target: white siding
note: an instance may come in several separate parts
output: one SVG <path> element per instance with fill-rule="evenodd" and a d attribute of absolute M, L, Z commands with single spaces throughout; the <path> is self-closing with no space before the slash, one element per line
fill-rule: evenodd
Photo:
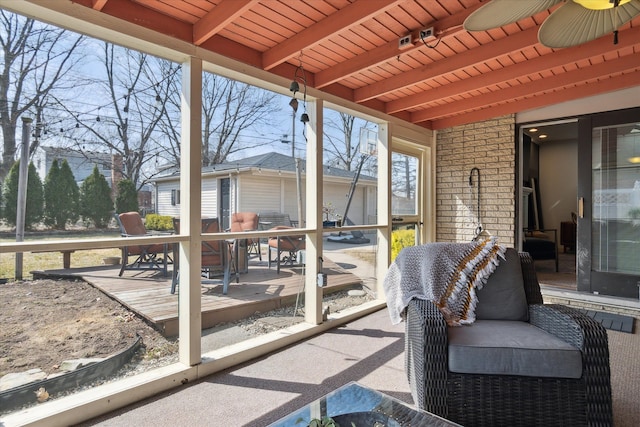
<path fill-rule="evenodd" d="M 283 213 L 288 213 L 292 221 L 298 221 L 298 206 L 297 185 L 295 179 L 284 180 L 283 199 Z M 302 191 L 302 208 L 304 212 L 305 201 L 305 197 L 304 190 L 306 185 L 304 178 L 301 183 Z"/>
<path fill-rule="evenodd" d="M 170 182 L 159 182 L 157 185 L 157 213 L 160 215 L 176 216 L 175 217 L 179 216 L 180 205 L 178 204 L 172 206 L 171 202 L 172 198 L 172 191 L 179 191 L 179 181 L 174 181 Z"/>
<path fill-rule="evenodd" d="M 111 159 L 105 154 L 95 154 L 99 157 L 93 157 L 91 153 L 86 154 L 91 158 L 88 159 L 79 153 L 67 150 L 61 148 L 39 147 L 35 152 L 31 161 L 33 162 L 37 172 L 43 182 L 44 182 L 50 170 L 54 160 L 58 159 L 58 166 L 61 166 L 64 160 L 66 160 L 73 174 L 75 181 L 79 183 L 86 179 L 93 171 L 94 166 L 98 165 L 98 170 L 105 178 L 111 187 Z"/>
<path fill-rule="evenodd" d="M 230 196 L 231 200 L 230 204 L 232 212 L 264 212 L 271 211 L 288 213 L 293 221 L 298 219 L 297 191 L 295 178 L 263 175 L 251 175 L 245 174 L 231 180 Z M 367 224 L 370 217 L 375 216 L 376 200 L 376 189 L 369 186 L 358 185 L 348 213 L 349 218 L 356 224 Z M 202 217 L 219 216 L 218 179 L 207 177 L 202 180 Z M 335 209 L 335 213 L 342 216 L 346 205 L 350 182 L 342 183 L 325 183 L 323 189 L 325 202 L 331 202 Z M 179 216 L 179 205 L 171 206 L 171 190 L 179 190 L 179 181 L 163 182 L 157 184 L 158 202 L 157 212 L 162 215 Z M 303 210 L 305 197 L 305 184 L 303 179 L 302 187 L 303 193 Z M 185 195 L 181 195 L 181 202 L 186 201 Z"/>
<path fill-rule="evenodd" d="M 237 209 L 240 212 L 257 212 L 255 213 L 270 211 L 281 212 L 281 198 L 280 183 L 281 179 L 279 177 L 257 176 L 250 176 L 246 175 L 240 177 Z"/>
<path fill-rule="evenodd" d="M 219 217 L 218 206 L 218 180 L 215 178 L 204 178 L 202 181 L 202 202 L 201 215 L 204 217 Z"/>
<path fill-rule="evenodd" d="M 324 203 L 332 202 L 331 203 L 335 209 L 335 214 L 342 216 L 344 212 L 347 202 L 350 183 L 339 184 L 333 183 L 325 183 L 323 187 L 323 195 Z M 367 190 L 361 186 L 357 186 L 349 209 L 348 216 L 351 221 L 358 225 L 366 224 L 365 217 L 365 203 L 364 192 Z"/>

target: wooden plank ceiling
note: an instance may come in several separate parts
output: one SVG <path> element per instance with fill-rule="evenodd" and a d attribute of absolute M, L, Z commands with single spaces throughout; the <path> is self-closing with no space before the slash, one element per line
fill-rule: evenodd
<path fill-rule="evenodd" d="M 640 83 L 640 17 L 620 28 L 618 45 L 614 45 L 611 34 L 580 46 L 555 50 L 542 46 L 537 40 L 537 29 L 554 8 L 497 29 L 471 33 L 461 28 L 464 19 L 485 2 L 478 0 L 70 0 L 76 4 L 149 28 L 253 66 L 291 79 L 297 66 L 302 64 L 309 86 L 389 114 L 430 129 L 439 129 L 634 86 Z M 437 37 L 420 40 L 419 31 L 431 27 Z M 409 36 L 409 43 L 400 48 L 399 38 Z"/>

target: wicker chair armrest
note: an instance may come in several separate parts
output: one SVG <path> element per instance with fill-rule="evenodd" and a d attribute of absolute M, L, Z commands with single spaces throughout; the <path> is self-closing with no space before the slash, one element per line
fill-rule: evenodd
<path fill-rule="evenodd" d="M 579 349 L 584 351 L 587 345 L 607 345 L 607 340 L 606 331 L 601 324 L 597 322 L 575 309 L 561 305 L 551 304 L 533 304 L 529 306 L 529 320 L 531 324 L 540 328 Z M 588 337 L 601 337 L 590 343 Z"/>
<path fill-rule="evenodd" d="M 406 317 L 405 350 L 405 370 L 407 374 L 412 396 L 417 407 L 442 416 L 446 416 L 447 406 L 446 396 L 447 390 L 448 360 L 448 344 L 447 325 L 440 311 L 433 302 L 419 299 L 412 299 L 409 303 L 405 313 Z M 428 396 L 425 395 L 425 390 L 429 390 Z"/>
<path fill-rule="evenodd" d="M 609 353 L 607 332 L 602 325 L 576 309 L 560 305 L 536 305 L 529 305 L 530 323 L 545 330 L 581 350 L 583 366 L 583 379 L 586 383 L 587 395 L 587 412 L 591 421 L 591 425 L 612 425 L 612 398 L 611 394 Z"/>
<path fill-rule="evenodd" d="M 528 304 L 542 304 L 543 300 L 539 284 L 535 270 L 534 261 L 530 254 L 526 252 L 520 252 L 519 254 L 526 296 Z"/>

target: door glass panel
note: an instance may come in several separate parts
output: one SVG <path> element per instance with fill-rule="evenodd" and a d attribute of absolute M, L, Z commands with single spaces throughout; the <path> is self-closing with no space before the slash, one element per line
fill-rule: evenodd
<path fill-rule="evenodd" d="M 392 215 L 417 215 L 418 211 L 417 200 L 416 176 L 418 164 L 418 158 L 400 153 L 394 152 L 392 156 Z"/>
<path fill-rule="evenodd" d="M 392 244 L 391 256 L 392 261 L 404 247 L 413 246 L 419 243 L 419 208 L 418 199 L 419 192 L 417 175 L 418 171 L 419 159 L 413 156 L 402 153 L 392 152 L 392 173 L 391 177 L 392 193 L 391 211 L 393 224 L 392 229 Z"/>
<path fill-rule="evenodd" d="M 637 261 L 637 255 L 640 250 L 640 123 L 593 128 L 592 178 L 593 184 L 592 259 L 592 270 L 603 272 L 640 274 L 640 265 Z"/>

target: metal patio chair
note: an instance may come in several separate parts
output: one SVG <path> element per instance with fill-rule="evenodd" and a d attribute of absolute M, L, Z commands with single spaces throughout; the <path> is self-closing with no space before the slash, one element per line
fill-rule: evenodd
<path fill-rule="evenodd" d="M 215 276 L 222 275 L 223 289 L 223 294 L 227 295 L 230 280 L 231 268 L 231 255 L 228 242 L 224 240 L 217 240 L 213 241 L 203 241 L 201 245 L 201 268 L 202 276 L 209 279 Z M 201 233 L 216 233 L 220 232 L 220 228 L 218 218 L 203 218 L 202 223 Z M 178 283 L 179 275 L 179 245 L 175 244 L 173 250 L 175 261 L 172 280 L 171 294 L 174 294 Z M 179 235 L 180 229 L 180 218 L 173 218 L 174 229 Z M 236 282 L 238 280 L 236 275 Z"/>
<path fill-rule="evenodd" d="M 152 244 L 148 245 L 144 245 L 122 246 L 122 265 L 118 276 L 122 276 L 125 270 L 157 270 L 162 272 L 164 276 L 167 276 L 167 267 L 168 263 L 172 262 L 168 252 L 168 244 Z M 114 215 L 117 222 L 120 228 L 122 237 L 141 237 L 150 235 L 146 229 L 139 212 L 127 212 Z M 135 257 L 134 262 L 129 262 L 129 257 Z"/>

